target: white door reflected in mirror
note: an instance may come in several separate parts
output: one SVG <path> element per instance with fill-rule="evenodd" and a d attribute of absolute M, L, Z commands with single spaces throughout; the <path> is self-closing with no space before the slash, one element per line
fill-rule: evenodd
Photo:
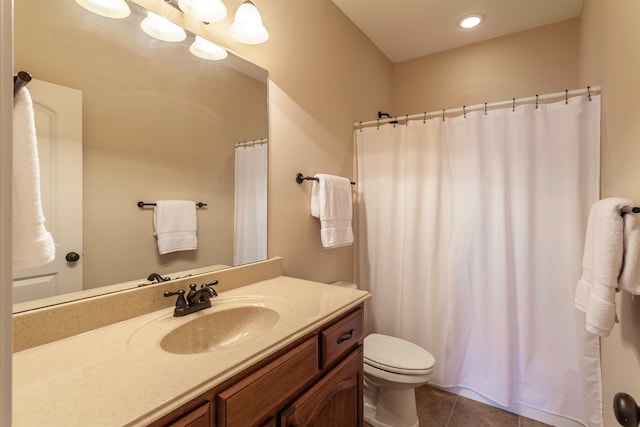
<path fill-rule="evenodd" d="M 14 303 L 18 303 L 57 295 L 82 290 L 82 95 L 82 91 L 34 79 L 27 85 L 33 101 L 40 167 L 42 205 L 47 229 L 52 235 L 56 245 L 56 258 L 52 263 L 32 268 L 15 268 L 13 275 L 13 293 Z"/>

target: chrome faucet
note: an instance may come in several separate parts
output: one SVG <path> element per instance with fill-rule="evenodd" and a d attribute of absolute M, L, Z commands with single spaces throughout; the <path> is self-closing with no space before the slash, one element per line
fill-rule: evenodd
<path fill-rule="evenodd" d="M 217 292 L 212 287 L 219 283 L 216 279 L 213 282 L 201 285 L 201 287 L 198 291 L 196 283 L 189 285 L 190 290 L 185 299 L 185 290 L 180 290 L 173 292 L 165 292 L 163 297 L 168 297 L 178 295 L 174 311 L 174 316 L 179 317 L 211 307 L 211 303 L 210 299 L 217 296 Z"/>

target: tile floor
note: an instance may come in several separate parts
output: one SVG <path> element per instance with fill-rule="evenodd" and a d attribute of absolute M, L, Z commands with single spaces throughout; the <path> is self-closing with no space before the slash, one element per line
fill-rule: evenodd
<path fill-rule="evenodd" d="M 549 425 L 527 418 L 460 396 L 429 386 L 423 386 L 416 389 L 416 400 L 420 427 L 549 427 Z M 370 427 L 366 422 L 365 427 Z"/>

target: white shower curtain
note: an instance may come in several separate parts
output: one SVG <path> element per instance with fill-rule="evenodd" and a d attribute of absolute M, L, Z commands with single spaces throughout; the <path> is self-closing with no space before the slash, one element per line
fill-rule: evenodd
<path fill-rule="evenodd" d="M 250 144 L 245 144 L 235 147 L 235 195 L 234 210 L 235 214 L 234 225 L 234 266 L 266 259 L 267 255 L 267 157 L 268 147 L 266 142 Z"/>
<path fill-rule="evenodd" d="M 468 388 L 505 407 L 526 406 L 582 422 L 590 426 L 600 426 L 602 409 L 598 338 L 584 332 L 584 318 L 573 309 L 573 293 L 580 274 L 584 235 L 589 209 L 599 196 L 600 96 L 590 96 L 544 105 L 524 105 L 502 110 L 472 112 L 456 118 L 411 121 L 406 125 L 390 125 L 356 130 L 359 213 L 359 268 L 361 285 L 372 292 L 368 322 L 375 331 L 399 336 L 421 345 L 435 356 L 435 385 Z"/>

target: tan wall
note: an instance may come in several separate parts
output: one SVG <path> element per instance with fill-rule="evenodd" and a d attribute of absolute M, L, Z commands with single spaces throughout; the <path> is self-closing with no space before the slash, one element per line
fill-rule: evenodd
<path fill-rule="evenodd" d="M 636 205 L 640 204 L 640 188 L 638 181 L 637 165 L 640 161 L 640 85 L 638 81 L 640 74 L 640 56 L 637 51 L 640 38 L 640 28 L 634 20 L 640 13 L 640 3 L 633 0 L 619 0 L 608 2 L 597 0 L 585 0 L 580 23 L 580 60 L 581 82 L 598 81 L 602 86 L 602 165 L 601 187 L 602 197 L 625 197 L 634 201 Z M 601 340 L 603 379 L 603 402 L 605 417 L 605 426 L 617 426 L 612 407 L 613 396 L 618 392 L 627 392 L 640 402 L 640 297 L 633 300 L 626 292 L 617 295 L 617 311 L 620 321 L 614 328 L 610 336 Z"/>
<path fill-rule="evenodd" d="M 15 69 L 30 71 L 35 78 L 83 90 L 83 188 L 84 230 L 83 283 L 85 289 L 119 282 L 144 278 L 151 272 L 167 273 L 215 264 L 233 265 L 234 146 L 236 142 L 267 137 L 267 84 L 215 62 L 201 60 L 188 53 L 188 42 L 179 45 L 156 41 L 139 30 L 133 16 L 126 20 L 111 20 L 86 12 L 73 2 L 42 0 L 17 0 L 15 14 Z M 138 209 L 136 201 L 152 202 L 160 199 L 184 199 L 206 202 L 209 208 L 198 210 L 198 249 L 159 256 L 153 231 L 153 209 Z"/>
<path fill-rule="evenodd" d="M 436 111 L 446 108 L 455 108 L 487 102 L 495 102 L 577 88 L 578 78 L 578 20 L 574 19 L 539 28 L 396 64 L 393 70 L 393 86 L 392 115 L 402 115 Z"/>
<path fill-rule="evenodd" d="M 328 250 L 321 247 L 318 221 L 310 216 L 310 183 L 296 184 L 294 178 L 298 171 L 308 175 L 327 173 L 353 177 L 353 122 L 374 117 L 378 109 L 389 108 L 392 65 L 330 0 L 281 0 L 274 2 L 257 0 L 256 4 L 271 35 L 270 41 L 258 46 L 239 45 L 224 32 L 209 27 L 202 30 L 253 62 L 268 69 L 271 81 L 269 98 L 270 131 L 269 164 L 269 256 L 283 256 L 285 275 L 324 282 L 353 279 L 353 248 L 347 247 Z M 235 11 L 238 1 L 226 2 L 229 11 Z M 220 24 L 217 29 L 226 28 Z"/>

